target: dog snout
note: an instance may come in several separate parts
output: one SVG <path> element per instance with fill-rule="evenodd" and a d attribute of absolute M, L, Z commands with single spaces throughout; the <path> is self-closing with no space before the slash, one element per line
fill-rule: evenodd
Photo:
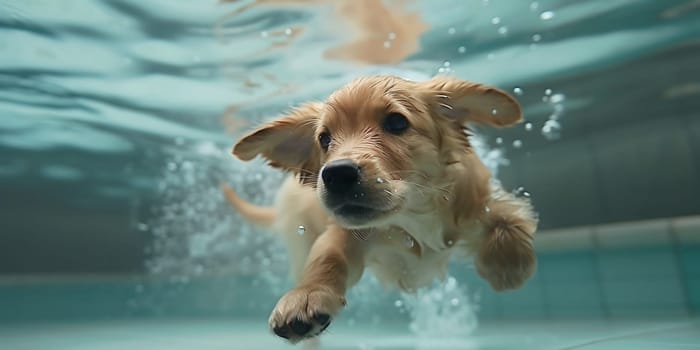
<path fill-rule="evenodd" d="M 326 164 L 323 168 L 321 175 L 324 185 L 329 192 L 336 193 L 341 193 L 349 191 L 352 187 L 360 182 L 361 170 L 359 165 L 350 159 L 339 159 Z"/>

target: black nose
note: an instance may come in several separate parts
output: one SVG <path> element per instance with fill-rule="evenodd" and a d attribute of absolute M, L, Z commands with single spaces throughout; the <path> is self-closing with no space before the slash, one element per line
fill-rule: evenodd
<path fill-rule="evenodd" d="M 329 192 L 343 192 L 349 190 L 354 185 L 358 183 L 360 179 L 360 167 L 352 161 L 348 159 L 339 159 L 326 164 L 323 169 L 321 176 L 325 186 Z"/>

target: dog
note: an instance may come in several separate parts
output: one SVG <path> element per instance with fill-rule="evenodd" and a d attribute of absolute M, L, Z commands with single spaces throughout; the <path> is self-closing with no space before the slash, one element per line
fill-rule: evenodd
<path fill-rule="evenodd" d="M 293 343 L 320 335 L 346 304 L 345 294 L 361 277 L 365 269 L 370 269 L 383 284 L 409 293 L 445 276 L 451 255 L 473 256 L 477 273 L 497 291 L 519 288 L 535 272 L 536 262 L 533 241 L 537 220 L 530 202 L 505 191 L 491 179 L 490 173 L 470 145 L 470 124 L 500 127 L 510 126 L 523 120 L 518 101 L 499 89 L 440 75 L 422 83 L 391 76 L 371 76 L 357 79 L 336 91 L 324 102 L 309 102 L 243 136 L 233 148 L 233 154 L 245 162 L 262 155 L 273 166 L 291 174 L 280 188 L 274 207 L 262 207 L 244 201 L 228 186 L 222 187 L 226 198 L 249 221 L 282 234 L 290 253 L 291 275 L 297 286 L 279 299 L 269 319 L 269 328 L 277 335 Z"/>

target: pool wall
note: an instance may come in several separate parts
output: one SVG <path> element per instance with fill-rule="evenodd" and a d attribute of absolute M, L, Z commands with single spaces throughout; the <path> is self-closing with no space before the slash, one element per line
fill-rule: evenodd
<path fill-rule="evenodd" d="M 518 291 L 495 293 L 476 274 L 472 267 L 465 264 L 453 264 L 449 272 L 477 298 L 479 320 L 682 317 L 697 315 L 700 308 L 700 216 L 689 217 L 582 227 L 539 232 L 536 242 L 539 258 L 538 270 L 534 278 Z M 206 274 L 183 281 L 171 278 L 137 275 L 5 276 L 0 279 L 0 323 L 77 320 L 75 321 L 133 318 L 265 318 L 280 293 L 289 286 L 289 281 L 272 286 L 256 275 L 214 275 Z M 409 315 L 393 306 L 399 294 L 377 288 L 349 297 L 349 307 L 343 318 L 361 320 L 371 312 L 373 318 L 405 320 Z"/>

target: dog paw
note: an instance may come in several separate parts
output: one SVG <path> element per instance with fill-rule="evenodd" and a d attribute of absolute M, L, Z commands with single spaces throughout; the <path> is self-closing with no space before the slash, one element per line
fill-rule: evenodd
<path fill-rule="evenodd" d="M 486 236 L 479 250 L 475 263 L 478 274 L 489 282 L 492 288 L 497 291 L 501 291 L 519 288 L 533 275 L 536 269 L 537 261 L 532 242 L 532 234 L 517 226 L 503 224 L 495 226 Z"/>
<path fill-rule="evenodd" d="M 345 299 L 328 289 L 322 288 L 299 287 L 290 291 L 279 300 L 269 319 L 269 327 L 276 335 L 295 343 L 301 340 L 317 336 L 330 325 L 332 317 L 338 313 L 345 305 Z"/>

